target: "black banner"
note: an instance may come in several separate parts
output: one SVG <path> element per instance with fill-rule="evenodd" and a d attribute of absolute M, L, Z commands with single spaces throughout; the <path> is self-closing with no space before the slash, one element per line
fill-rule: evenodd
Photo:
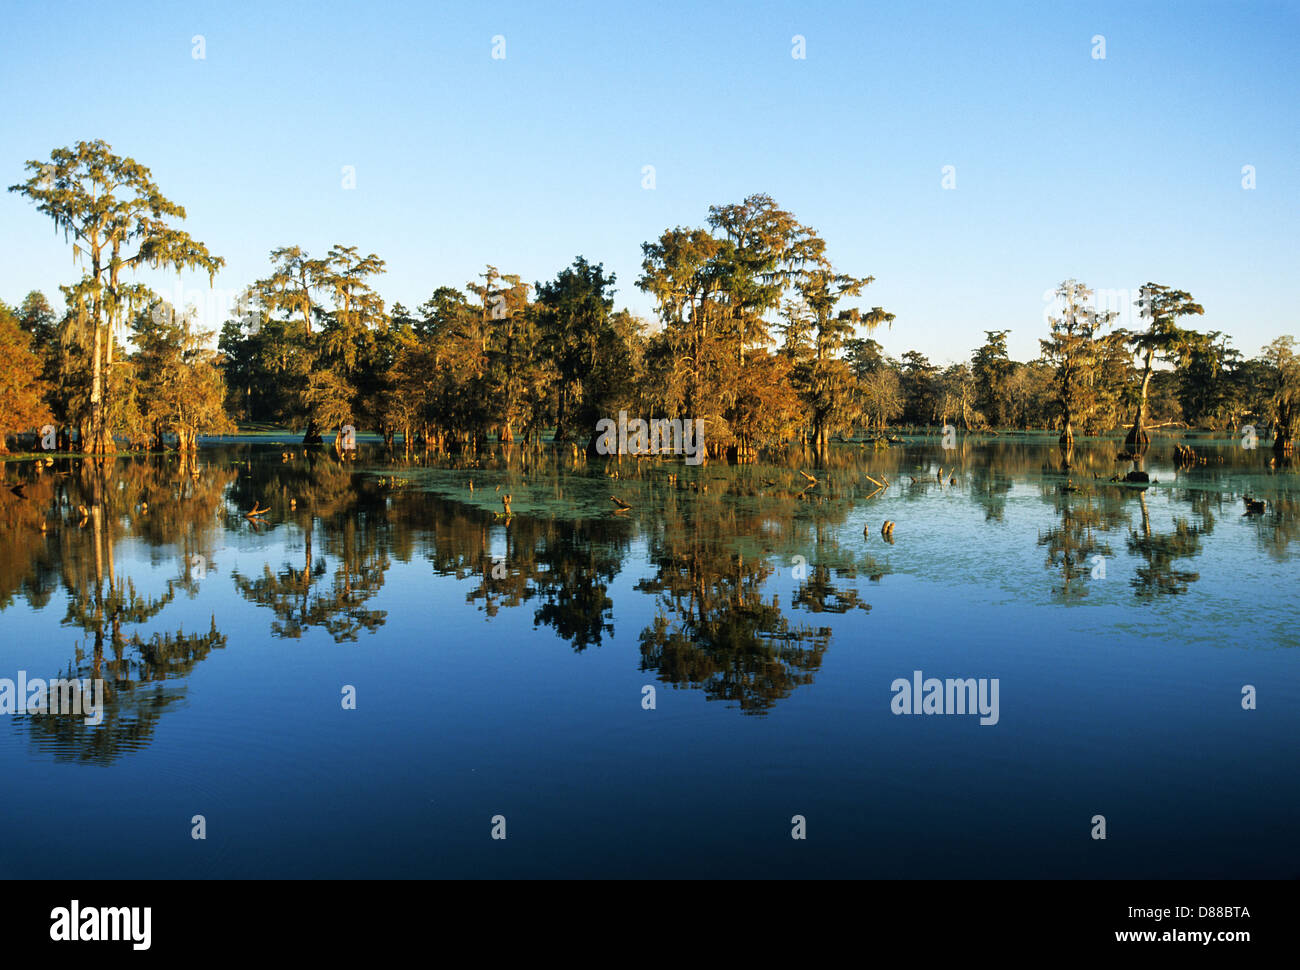
<path fill-rule="evenodd" d="M 371 957 L 402 953 L 419 941 L 481 939 L 493 946 L 534 945 L 561 932 L 614 934 L 632 947 L 716 943 L 720 917 L 739 930 L 736 946 L 761 948 L 768 933 L 797 946 L 800 940 L 817 949 L 842 938 L 854 951 L 1009 955 L 1072 951 L 1211 952 L 1225 959 L 1286 944 L 1296 885 L 1291 882 L 746 882 L 564 882 L 105 882 L 10 882 L 0 925 L 7 953 L 129 958 L 289 954 L 332 958 L 353 952 Z M 595 944 L 576 940 L 579 950 Z"/>

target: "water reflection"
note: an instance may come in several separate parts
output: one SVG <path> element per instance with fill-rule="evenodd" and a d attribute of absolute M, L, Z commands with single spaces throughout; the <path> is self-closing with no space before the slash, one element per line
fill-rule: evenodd
<path fill-rule="evenodd" d="M 214 616 L 196 632 L 171 617 L 179 600 L 202 599 L 211 583 L 229 584 L 249 609 L 237 626 L 255 625 L 279 638 L 303 639 L 315 630 L 340 643 L 380 634 L 390 616 L 380 599 L 394 569 L 413 572 L 415 582 L 457 582 L 465 605 L 491 618 L 526 605 L 535 624 L 578 653 L 603 646 L 628 614 L 644 628 L 620 632 L 639 647 L 639 668 L 666 684 L 697 690 L 746 714 L 763 714 L 817 676 L 843 622 L 864 640 L 875 621 L 861 580 L 883 581 L 896 568 L 941 581 L 996 585 L 1004 574 L 1047 576 L 1044 598 L 1084 605 L 1108 566 L 1128 565 L 1131 607 L 1194 594 L 1207 543 L 1249 532 L 1255 552 L 1277 562 L 1292 557 L 1300 532 L 1295 472 L 1227 442 L 1198 442 L 1199 462 L 1164 462 L 1159 442 L 1133 466 L 1115 444 L 1077 442 L 1064 468 L 1053 439 L 1008 436 L 944 450 L 936 441 L 913 440 L 890 448 L 838 447 L 811 477 L 797 452 L 785 464 L 689 467 L 651 461 L 595 462 L 521 449 L 450 464 L 340 462 L 333 454 L 247 444 L 205 448 L 194 463 L 156 456 L 100 464 L 75 459 L 7 464 L 0 494 L 0 609 L 63 610 L 57 627 L 68 640 L 64 676 L 105 679 L 108 709 L 102 726 L 50 714 L 14 719 L 39 747 L 61 757 L 106 763 L 151 741 L 163 714 L 185 696 L 186 677 L 211 651 L 229 645 Z M 978 556 L 964 573 L 945 573 L 949 549 L 1005 537 L 1010 553 Z M 943 548 L 916 546 L 917 523 L 959 522 Z M 254 554 L 253 566 L 215 572 L 217 552 L 233 545 Z M 891 515 L 902 522 L 896 546 L 878 539 L 879 524 Z M 627 585 L 641 602 L 619 602 L 613 590 L 625 572 Z M 1266 502 L 1264 513 L 1242 518 L 1246 495 Z M 1148 473 L 1149 483 L 1132 482 L 1131 471 Z"/>
<path fill-rule="evenodd" d="M 1148 599 L 1159 594 L 1178 594 L 1187 592 L 1189 585 L 1199 579 L 1199 573 L 1177 566 L 1176 560 L 1194 557 L 1200 553 L 1202 529 L 1188 524 L 1186 517 L 1176 517 L 1169 532 L 1158 532 L 1153 529 L 1144 489 L 1138 496 L 1141 509 L 1141 530 L 1130 530 L 1127 543 L 1129 552 L 1142 560 L 1132 584 L 1140 598 Z M 1206 526 L 1206 534 L 1211 526 Z"/>
<path fill-rule="evenodd" d="M 234 472 L 216 467 L 156 459 L 135 459 L 108 463 L 76 459 L 28 464 L 0 492 L 0 517 L 7 535 L 1 588 L 6 606 L 15 594 L 23 595 L 33 609 L 43 609 L 60 589 L 67 603 L 61 626 L 82 631 L 64 668 L 52 676 L 104 681 L 104 721 L 92 726 L 82 717 L 54 714 L 23 715 L 15 720 L 40 748 L 52 751 L 57 758 L 106 763 L 149 742 L 162 712 L 184 695 L 183 677 L 214 648 L 226 645 L 213 619 L 209 631 L 198 634 L 164 628 L 162 615 L 180 592 L 195 593 L 191 564 L 210 558 L 218 527 L 217 513 Z M 166 577 L 155 595 L 139 591 L 134 580 L 119 569 L 119 545 L 126 540 L 141 542 L 154 551 L 171 550 L 182 564 L 178 575 Z"/>
<path fill-rule="evenodd" d="M 1122 504 L 1088 494 L 1080 494 L 1061 484 L 1045 489 L 1059 523 L 1039 533 L 1038 543 L 1046 548 L 1046 567 L 1054 573 L 1059 573 L 1061 585 L 1051 588 L 1055 596 L 1065 599 L 1087 596 L 1087 580 L 1104 578 L 1105 561 L 1114 555 L 1103 534 L 1114 530 L 1128 519 Z"/>
<path fill-rule="evenodd" d="M 731 553 L 727 537 L 774 531 L 771 516 L 734 514 L 728 522 L 710 513 L 713 502 L 688 509 L 679 517 L 666 519 L 651 544 L 650 559 L 657 572 L 639 583 L 637 589 L 656 597 L 658 611 L 652 623 L 640 633 L 641 669 L 655 673 L 662 682 L 701 689 L 707 697 L 734 703 L 747 713 L 763 713 L 802 684 L 810 683 L 831 640 L 828 628 L 791 623 L 782 610 L 779 595 L 764 596 L 764 586 L 776 568 L 768 558 Z M 804 580 L 794 600 L 809 609 L 839 599 L 824 567 L 814 567 L 816 586 Z"/>

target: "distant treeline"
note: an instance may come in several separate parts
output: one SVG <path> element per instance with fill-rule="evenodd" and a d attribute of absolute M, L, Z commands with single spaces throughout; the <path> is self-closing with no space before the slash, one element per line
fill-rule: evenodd
<path fill-rule="evenodd" d="M 141 284 L 126 282 L 122 274 L 144 266 L 217 272 L 224 263 L 177 226 L 185 210 L 163 197 L 146 168 L 97 141 L 55 151 L 48 162 L 29 161 L 30 178 L 10 188 L 33 201 L 75 247 L 81 278 L 61 288 L 66 308 L 60 313 L 35 291 L 15 310 L 0 304 L 0 431 L 7 435 L 53 424 L 60 447 L 108 454 L 119 440 L 156 447 L 168 435 L 190 450 L 197 434 L 229 432 L 237 421 L 275 422 L 300 430 L 310 444 L 349 425 L 381 432 L 388 444 L 437 450 L 476 449 L 488 439 L 539 443 L 545 433 L 592 451 L 599 419 L 619 414 L 703 419 L 709 454 L 745 456 L 800 440 L 823 457 L 833 435 L 905 426 L 1059 429 L 1063 439 L 1127 428 L 1131 446 L 1144 447 L 1153 424 L 1272 428 L 1277 451 L 1289 451 L 1300 400 L 1300 363 L 1292 337 L 1279 337 L 1251 359 L 1231 347 L 1227 334 L 1186 329 L 1181 322 L 1204 311 L 1185 291 L 1148 283 L 1137 301 L 1144 325 L 1134 331 L 1111 327 L 1115 314 L 1094 308 L 1089 290 L 1073 279 L 1062 284 L 1037 360 L 1016 363 L 1007 356 L 1007 330 L 988 331 L 968 362 L 939 367 L 914 350 L 892 360 L 869 334 L 896 319 L 885 308 L 852 306 L 873 279 L 833 269 L 823 238 L 763 194 L 709 209 L 705 228 L 674 228 L 642 246 L 642 274 L 635 283 L 657 303 L 654 323 L 614 308 L 615 276 L 580 256 L 551 280 L 530 285 L 491 266 L 466 287 L 440 286 L 416 310 L 385 302 L 374 287 L 385 261 L 341 244 L 315 259 L 296 245 L 273 250 L 268 275 L 250 284 L 222 328 L 215 352 L 187 309 L 178 312 Z"/>

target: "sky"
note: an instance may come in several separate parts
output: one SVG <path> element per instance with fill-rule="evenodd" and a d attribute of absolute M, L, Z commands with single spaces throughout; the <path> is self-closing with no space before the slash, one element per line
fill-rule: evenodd
<path fill-rule="evenodd" d="M 1012 357 L 1036 357 L 1054 287 L 1073 277 L 1096 289 L 1103 304 L 1124 311 L 1147 280 L 1187 290 L 1206 308 L 1196 327 L 1226 331 L 1247 355 L 1280 334 L 1300 334 L 1294 282 L 1300 220 L 1300 2 L 1290 3 L 701 3 L 320 3 L 8 3 L 0 42 L 0 186 L 25 180 L 24 161 L 97 137 L 148 167 L 164 194 L 187 209 L 186 230 L 227 261 L 210 293 L 206 276 L 144 275 L 167 300 L 197 305 L 204 326 L 219 327 L 225 303 L 268 269 L 271 249 L 295 244 L 320 257 L 336 242 L 378 254 L 388 266 L 377 287 L 387 301 L 417 307 L 440 285 L 464 286 L 491 264 L 528 282 L 548 280 L 580 254 L 617 274 L 617 305 L 652 318 L 654 302 L 637 288 L 642 243 L 675 226 L 705 226 L 709 207 L 764 192 L 822 235 L 838 271 L 875 278 L 858 303 L 896 313 L 893 327 L 873 334 L 894 357 L 915 348 L 941 364 L 967 359 L 987 330 L 1009 329 Z M 64 237 L 18 193 L 0 193 L 0 299 L 13 305 L 38 288 L 60 306 L 58 286 L 79 275 Z"/>

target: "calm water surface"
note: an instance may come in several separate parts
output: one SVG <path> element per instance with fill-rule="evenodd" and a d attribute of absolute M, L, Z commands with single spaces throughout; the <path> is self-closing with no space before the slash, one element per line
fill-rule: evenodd
<path fill-rule="evenodd" d="M 348 463 L 264 439 L 208 445 L 188 469 L 173 456 L 120 460 L 102 477 L 80 460 L 7 464 L 0 496 L 0 678 L 103 677 L 109 695 L 102 725 L 63 715 L 0 715 L 0 877 L 461 877 L 465 876 L 1300 877 L 1300 650 L 1300 476 L 1229 440 L 1195 440 L 1206 463 L 1176 470 L 1170 441 L 1156 441 L 1145 464 L 1151 487 L 1114 484 L 1116 441 L 1082 445 L 1065 473 L 1053 438 L 1001 436 L 942 450 L 937 439 L 837 449 L 828 466 L 574 462 L 516 452 L 477 461 L 390 463 L 375 449 Z M 923 676 L 999 679 L 999 719 L 892 714 L 892 682 Z M 1243 515 L 1246 494 L 1268 502 L 1264 515 Z M 192 816 L 205 816 L 207 840 L 191 839 Z M 807 839 L 791 839 L 792 815 L 805 816 Z M 1107 840 L 1090 838 L 1096 814 L 1107 817 Z M 490 838 L 494 815 L 506 817 L 507 840 Z M 1257 709 L 1242 709 L 1243 685 L 1256 687 Z M 356 689 L 355 711 L 340 704 L 345 684 Z"/>

